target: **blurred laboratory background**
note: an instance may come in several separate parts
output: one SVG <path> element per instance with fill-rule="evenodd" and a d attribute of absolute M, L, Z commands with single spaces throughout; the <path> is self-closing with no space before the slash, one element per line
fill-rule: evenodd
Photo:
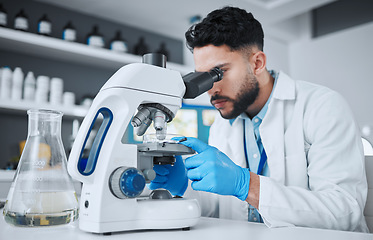
<path fill-rule="evenodd" d="M 265 36 L 264 50 L 268 58 L 267 68 L 284 71 L 295 79 L 304 80 L 324 85 L 341 93 L 349 103 L 359 125 L 363 137 L 373 144 L 373 81 L 371 71 L 373 67 L 373 0 L 237 0 L 233 1 L 219 0 L 190 0 L 186 1 L 164 0 L 138 0 L 134 1 L 114 0 L 0 0 L 0 169 L 15 169 L 17 165 L 27 133 L 27 110 L 31 108 L 44 108 L 55 109 L 63 112 L 62 137 L 66 153 L 68 153 L 77 130 L 95 95 L 110 76 L 123 65 L 135 62 L 141 62 L 141 55 L 150 52 L 157 52 L 165 54 L 168 60 L 167 67 L 179 71 L 184 74 L 194 70 L 193 56 L 185 46 L 184 33 L 192 24 L 197 22 L 212 10 L 228 5 L 240 7 L 250 11 L 263 25 Z M 209 128 L 213 121 L 216 111 L 211 107 L 207 94 L 196 99 L 185 101 L 182 109 L 169 127 L 168 132 L 197 137 L 207 142 Z M 133 143 L 143 141 L 134 135 L 130 127 L 125 137 L 126 141 Z"/>

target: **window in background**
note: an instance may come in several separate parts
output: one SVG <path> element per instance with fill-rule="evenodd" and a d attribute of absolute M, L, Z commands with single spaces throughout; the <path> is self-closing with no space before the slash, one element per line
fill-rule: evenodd
<path fill-rule="evenodd" d="M 206 126 L 211 126 L 215 119 L 215 117 L 217 113 L 217 111 L 215 110 L 210 109 L 208 110 L 203 110 L 202 112 L 202 116 L 203 124 Z"/>
<path fill-rule="evenodd" d="M 168 133 L 179 134 L 184 136 L 193 137 L 198 137 L 198 130 L 197 111 L 194 109 L 180 109 L 177 113 L 174 119 L 169 123 L 167 127 L 168 127 L 167 131 Z"/>

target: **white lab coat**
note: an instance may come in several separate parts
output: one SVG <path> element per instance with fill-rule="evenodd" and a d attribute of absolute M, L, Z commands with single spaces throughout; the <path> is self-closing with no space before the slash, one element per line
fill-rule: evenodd
<path fill-rule="evenodd" d="M 295 81 L 283 73 L 280 73 L 267 112 L 259 129 L 266 154 L 270 177 L 260 176 L 260 192 L 259 211 L 267 227 L 296 226 L 367 232 L 368 230 L 363 214 L 367 193 L 367 187 L 362 144 L 358 129 L 348 105 L 339 94 L 325 87 L 302 81 Z M 243 145 L 243 124 L 242 119 L 238 119 L 232 124 L 218 115 L 210 131 L 209 143 L 228 155 L 236 164 L 242 167 L 246 167 Z M 199 199 L 203 215 L 247 221 L 248 217 L 248 204 L 232 196 L 224 196 L 203 192 L 198 192 L 188 189 L 189 195 Z"/>

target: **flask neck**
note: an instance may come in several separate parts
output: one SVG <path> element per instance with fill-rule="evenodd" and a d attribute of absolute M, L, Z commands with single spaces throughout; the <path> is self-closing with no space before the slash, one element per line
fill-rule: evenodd
<path fill-rule="evenodd" d="M 29 117 L 28 124 L 29 122 L 28 130 L 29 128 L 28 134 L 29 136 L 42 135 L 51 135 L 59 137 L 61 136 L 62 113 L 60 112 L 48 110 L 43 110 L 37 109 L 39 110 L 29 110 L 28 113 Z"/>

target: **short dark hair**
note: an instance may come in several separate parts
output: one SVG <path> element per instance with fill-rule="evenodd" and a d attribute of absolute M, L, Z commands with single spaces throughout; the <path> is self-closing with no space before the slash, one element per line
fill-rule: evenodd
<path fill-rule="evenodd" d="M 215 46 L 227 45 L 232 51 L 236 50 L 240 50 L 246 47 L 256 46 L 263 52 L 264 38 L 264 34 L 260 22 L 255 19 L 252 14 L 242 9 L 234 7 L 225 7 L 211 12 L 199 23 L 192 25 L 185 34 L 187 46 L 192 52 L 195 47 L 202 47 L 211 44 Z"/>

